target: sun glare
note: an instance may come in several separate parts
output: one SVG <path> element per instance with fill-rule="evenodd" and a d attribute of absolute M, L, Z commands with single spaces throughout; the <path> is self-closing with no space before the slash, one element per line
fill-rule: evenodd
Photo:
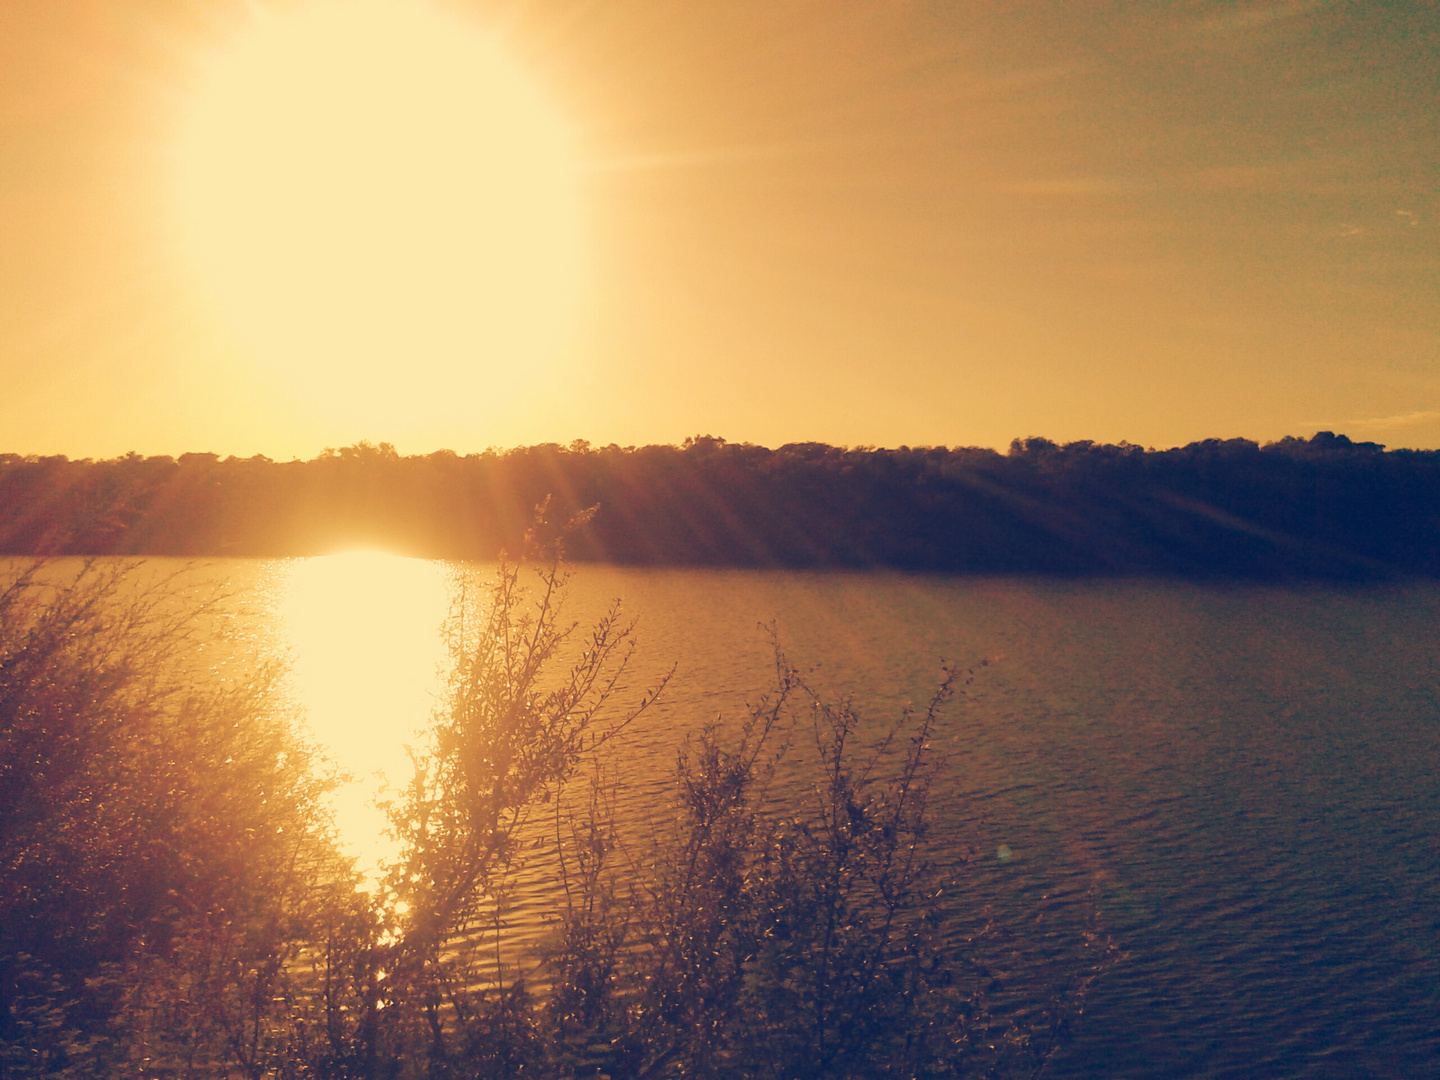
<path fill-rule="evenodd" d="M 250 23 L 226 52 L 207 61 L 179 143 L 177 207 L 184 241 L 203 287 L 236 338 L 290 380 L 317 410 L 374 428 L 468 399 L 471 407 L 524 386 L 527 369 L 544 363 L 563 337 L 579 280 L 579 230 L 573 167 L 562 123 L 497 43 L 469 23 L 419 0 L 305 0 L 290 9 L 255 8 Z"/>
<path fill-rule="evenodd" d="M 441 627 L 448 611 L 447 580 L 443 564 L 375 552 L 353 552 L 295 561 L 291 566 L 283 592 L 282 621 L 291 645 L 293 690 L 305 710 L 315 739 L 354 780 L 337 793 L 334 808 L 342 841 L 366 874 L 395 852 L 385 836 L 385 815 L 374 805 L 377 794 L 408 782 L 410 765 L 405 746 L 416 744 L 431 716 L 447 656 Z"/>

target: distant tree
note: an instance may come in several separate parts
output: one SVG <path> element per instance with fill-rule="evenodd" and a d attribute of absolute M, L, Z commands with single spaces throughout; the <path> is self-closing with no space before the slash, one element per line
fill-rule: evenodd
<path fill-rule="evenodd" d="M 332 448 L 311 462 L 219 459 L 213 453 L 93 462 L 0 455 L 0 551 L 22 554 L 310 555 L 362 543 L 433 557 L 494 559 L 501 550 L 519 550 L 534 506 L 549 496 L 559 517 L 598 505 L 598 511 L 570 540 L 571 558 L 642 564 L 890 567 L 957 572 L 1152 573 L 1254 577 L 1363 577 L 1401 573 L 1440 574 L 1440 451 L 1395 451 L 1321 431 L 1272 443 L 1211 439 L 1163 452 L 1083 440 L 1062 445 L 1037 437 L 1015 441 L 1005 456 L 985 448 L 846 448 L 803 442 L 770 449 L 702 434 L 675 446 L 590 448 L 583 440 L 467 455 L 400 456 L 388 443 Z"/>

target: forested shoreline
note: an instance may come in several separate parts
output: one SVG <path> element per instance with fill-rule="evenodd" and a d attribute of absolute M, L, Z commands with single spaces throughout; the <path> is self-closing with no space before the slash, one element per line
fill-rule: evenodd
<path fill-rule="evenodd" d="M 462 456 L 449 451 L 402 457 L 384 442 L 328 450 L 312 461 L 222 458 L 214 454 L 86 460 L 0 454 L 0 553 L 18 555 L 301 556 L 366 544 L 424 557 L 488 559 L 518 547 L 536 506 L 549 498 L 552 519 L 598 508 L 568 540 L 571 559 L 643 565 L 890 568 L 968 573 L 1165 574 L 1205 576 L 1358 578 L 1440 572 L 1440 451 L 1395 450 L 1323 432 L 1262 445 L 1246 439 L 1208 440 L 1161 452 L 1132 445 L 1016 440 L 1006 454 L 983 448 L 839 448 L 811 442 L 770 448 L 704 436 L 673 446 L 632 447 L 548 444 Z"/>

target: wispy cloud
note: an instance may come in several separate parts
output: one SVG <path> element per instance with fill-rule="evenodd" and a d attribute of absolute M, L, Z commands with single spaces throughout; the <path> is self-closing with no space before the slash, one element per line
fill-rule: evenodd
<path fill-rule="evenodd" d="M 1408 427 L 1440 420 L 1440 410 L 1421 410 L 1396 415 L 1352 420 L 1349 426 L 1367 430 L 1375 430 Z"/>
<path fill-rule="evenodd" d="M 1199 22 L 1198 29 L 1203 33 L 1223 33 L 1249 30 L 1267 26 L 1303 16 L 1320 9 L 1331 6 L 1332 0 L 1284 0 L 1278 3 L 1245 6 L 1237 10 L 1229 10 L 1206 17 Z"/>
<path fill-rule="evenodd" d="M 1204 192 L 1244 192 L 1263 193 L 1302 192 L 1313 195 L 1352 192 L 1356 189 L 1356 162 L 1349 157 L 1331 156 L 1322 157 L 1308 156 L 1302 159 L 1264 161 L 1218 166 L 1208 166 L 1189 171 L 1178 171 L 1169 180 L 1175 187 Z"/>
<path fill-rule="evenodd" d="M 993 74 L 977 77 L 967 86 L 979 96 L 991 96 L 1014 91 L 1044 88 L 1093 72 L 1096 68 L 1090 64 L 1071 63 L 1044 67 L 1019 69 L 1002 74 Z"/>
<path fill-rule="evenodd" d="M 1075 176 L 1012 182 L 1001 185 L 999 190 L 1011 194 L 1054 196 L 1081 196 L 1129 194 L 1150 188 L 1151 184 L 1134 178 L 1102 176 Z"/>
<path fill-rule="evenodd" d="M 607 173 L 696 168 L 794 156 L 822 152 L 830 148 L 830 144 L 813 140 L 802 142 L 789 142 L 781 144 L 739 145 L 672 151 L 666 151 L 587 161 L 581 165 L 582 172 Z"/>

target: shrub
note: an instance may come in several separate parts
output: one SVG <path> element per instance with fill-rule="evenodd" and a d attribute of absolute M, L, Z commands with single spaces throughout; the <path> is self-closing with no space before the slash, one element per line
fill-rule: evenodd
<path fill-rule="evenodd" d="M 255 667 L 238 680 L 195 683 L 183 670 L 210 603 L 181 594 L 174 578 L 144 584 L 130 564 L 28 564 L 11 569 L 0 589 L 0 1059 L 8 1075 L 103 1073 L 141 1064 L 154 1074 L 217 1071 L 236 1063 L 249 1075 L 261 1075 L 273 1053 L 274 1001 L 286 992 L 286 971 L 318 907 L 317 868 L 329 851 L 317 802 L 323 786 L 278 704 L 275 669 Z"/>
<path fill-rule="evenodd" d="M 871 745 L 851 703 L 826 704 L 776 646 L 776 684 L 731 734 L 706 726 L 688 741 L 676 760 L 674 834 L 645 861 L 631 857 L 613 809 L 620 759 L 603 752 L 664 685 L 627 704 L 617 700 L 634 638 L 617 605 L 583 636 L 562 616 L 566 576 L 552 543 L 524 588 L 525 565 L 503 562 L 478 614 L 461 610 L 450 627 L 454 669 L 427 741 L 413 749 L 415 776 L 390 810 L 404 853 L 371 894 L 336 853 L 321 800 L 327 783 L 279 703 L 275 669 L 252 665 L 244 678 L 212 683 L 190 659 L 210 609 L 168 580 L 144 586 L 130 566 L 25 564 L 0 589 L 0 1069 L 4 1075 L 213 1077 L 435 1078 L 551 1076 L 770 1078 L 933 1077 L 1034 1071 L 1048 1057 L 1060 1025 L 1034 1031 L 998 1025 L 985 1009 L 984 969 L 970 945 L 946 933 L 941 898 L 952 885 L 928 854 L 932 733 L 972 674 L 946 667 L 926 708 L 906 711 Z M 555 871 L 553 934 L 540 956 L 516 956 L 505 921 L 519 874 L 543 865 Z M 813 750 L 808 786 L 798 798 L 770 782 L 803 739 Z"/>
<path fill-rule="evenodd" d="M 527 854 L 519 849 L 522 836 L 537 847 L 533 829 L 537 808 L 555 801 L 582 761 L 648 708 L 659 688 L 629 706 L 614 709 L 614 691 L 629 662 L 633 627 L 622 620 L 618 603 L 571 649 L 576 624 L 563 622 L 564 572 L 554 543 L 535 569 L 539 586 L 533 599 L 522 586 L 522 564 L 502 561 L 474 638 L 463 632 L 465 611 L 451 628 L 453 663 L 447 692 L 426 745 L 414 750 L 414 780 L 392 810 L 393 826 L 405 849 L 380 902 L 391 914 L 387 930 L 371 951 L 374 978 L 362 1006 L 370 1028 L 362 1028 L 368 1075 L 381 1069 L 392 1075 L 513 1075 L 540 1060 L 538 1008 L 522 971 L 508 971 L 502 953 L 505 907 L 512 882 Z"/>
<path fill-rule="evenodd" d="M 631 888 L 623 943 L 615 943 L 616 920 L 593 920 L 591 897 L 602 888 L 595 864 L 616 845 L 593 842 L 574 852 L 590 895 L 571 905 L 558 958 L 570 996 L 553 1001 L 550 1019 L 565 1035 L 557 1044 L 589 1048 L 564 1071 L 572 1076 L 599 1070 L 614 1076 L 810 1077 L 951 1076 L 966 1072 L 978 1001 L 960 990 L 965 957 L 943 948 L 935 931 L 944 876 L 926 856 L 925 799 L 933 773 L 929 742 L 943 708 L 972 673 L 946 668 L 926 709 L 903 712 L 877 744 L 856 754 L 859 719 L 849 703 L 825 704 L 778 650 L 776 686 L 750 714 L 729 746 L 716 727 L 707 727 L 681 751 L 677 764 L 677 834 L 653 861 L 655 872 Z M 809 795 L 798 801 L 780 801 L 766 789 L 799 726 L 807 729 L 818 763 Z M 601 893 L 601 911 L 614 910 L 614 890 Z"/>

